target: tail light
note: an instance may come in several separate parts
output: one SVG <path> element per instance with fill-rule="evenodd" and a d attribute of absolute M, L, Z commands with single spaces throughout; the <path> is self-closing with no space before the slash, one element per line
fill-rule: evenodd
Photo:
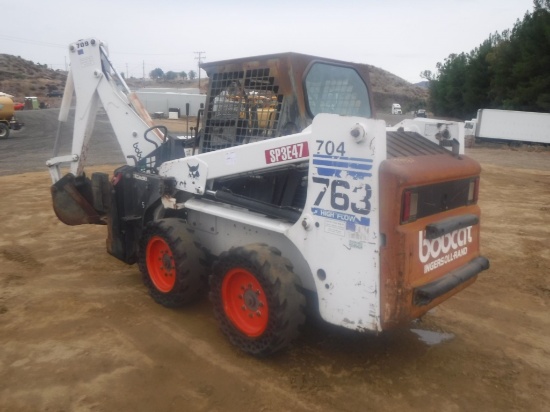
<path fill-rule="evenodd" d="M 478 176 L 470 181 L 468 195 L 468 204 L 473 204 L 477 203 L 478 199 L 479 189 L 479 182 L 480 180 Z"/>
<path fill-rule="evenodd" d="M 411 222 L 416 220 L 417 216 L 418 206 L 418 194 L 416 191 L 408 189 L 403 192 L 402 205 L 401 222 L 402 224 Z"/>
<path fill-rule="evenodd" d="M 479 176 L 476 177 L 430 184 L 427 185 L 405 188 L 402 193 L 401 214 L 400 213 L 401 224 L 407 224 L 429 216 L 433 216 L 446 211 L 477 203 L 479 190 Z"/>

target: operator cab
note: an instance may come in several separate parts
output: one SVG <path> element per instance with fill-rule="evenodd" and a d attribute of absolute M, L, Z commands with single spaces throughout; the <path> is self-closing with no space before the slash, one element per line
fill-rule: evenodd
<path fill-rule="evenodd" d="M 320 113 L 328 113 L 366 117 L 371 119 L 373 110 L 367 66 L 294 53 L 285 53 L 236 60 L 206 63 L 201 66 L 207 73 L 211 83 L 204 113 L 203 128 L 200 137 L 199 152 L 206 152 L 300 132 L 312 123 L 313 117 Z M 280 73 L 291 73 L 291 82 L 288 77 Z"/>

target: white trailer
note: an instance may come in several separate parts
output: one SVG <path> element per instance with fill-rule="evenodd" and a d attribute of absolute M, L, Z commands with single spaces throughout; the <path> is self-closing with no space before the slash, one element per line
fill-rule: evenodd
<path fill-rule="evenodd" d="M 509 142 L 531 143 L 550 144 L 550 113 L 542 113 L 518 111 L 489 109 L 478 109 L 475 133 L 476 140 L 481 141 L 485 140 Z"/>
<path fill-rule="evenodd" d="M 435 143 L 452 151 L 454 146 L 458 146 L 458 154 L 464 154 L 465 143 L 464 139 L 465 131 L 463 122 L 458 122 L 438 119 L 418 118 L 412 119 L 405 119 L 393 126 L 386 129 L 389 131 L 396 131 L 402 128 L 406 131 L 416 132 Z"/>
<path fill-rule="evenodd" d="M 185 115 L 186 105 L 189 104 L 189 113 L 196 114 L 202 106 L 203 107 L 206 101 L 206 95 L 197 93 L 192 93 L 169 89 L 141 89 L 136 92 L 136 94 L 145 107 L 148 113 L 156 113 L 160 112 L 168 114 L 170 112 L 170 108 L 175 108 L 180 109 L 180 114 Z"/>

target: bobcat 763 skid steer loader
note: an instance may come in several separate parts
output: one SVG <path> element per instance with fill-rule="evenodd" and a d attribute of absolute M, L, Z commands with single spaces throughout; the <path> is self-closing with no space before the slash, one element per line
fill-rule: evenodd
<path fill-rule="evenodd" d="M 196 135 L 191 139 L 175 139 L 152 122 L 109 61 L 107 48 L 100 40 L 91 38 L 69 45 L 71 68 L 59 118 L 66 121 L 74 90 L 76 105 L 72 152 L 49 159 L 54 210 L 66 224 L 108 224 L 108 253 L 130 264 L 137 262 L 153 299 L 169 308 L 190 302 L 208 287 L 216 318 L 231 342 L 252 355 L 266 355 L 289 345 L 304 321 L 305 294 L 312 296 L 324 321 L 359 331 L 380 331 L 408 323 L 474 282 L 479 272 L 488 268 L 490 262 L 480 255 L 479 164 L 468 157 L 453 153 L 415 133 L 401 131 L 387 132 L 384 121 L 375 120 L 367 66 L 291 53 L 203 64 L 209 78 L 209 90 Z M 108 115 L 127 164 L 115 170 L 113 176 L 95 172 L 89 179 L 83 172 L 89 140 L 100 103 Z M 70 173 L 61 176 L 62 165 L 70 165 Z"/>

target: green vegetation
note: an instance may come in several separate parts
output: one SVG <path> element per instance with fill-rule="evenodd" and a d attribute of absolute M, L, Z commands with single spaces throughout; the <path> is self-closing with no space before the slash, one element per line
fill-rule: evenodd
<path fill-rule="evenodd" d="M 430 94 L 429 107 L 437 116 L 447 116 L 465 119 L 475 117 L 478 108 L 493 108 L 542 112 L 550 112 L 550 0 L 534 0 L 534 10 L 525 14 L 523 20 L 517 20 L 512 30 L 505 30 L 502 34 L 494 33 L 478 47 L 469 53 L 451 54 L 444 61 L 437 64 L 438 73 L 434 74 L 427 70 L 420 75 L 429 81 Z"/>
<path fill-rule="evenodd" d="M 160 68 L 156 68 L 150 72 L 149 75 L 150 78 L 157 81 L 173 81 L 179 78 L 183 80 L 189 79 L 192 80 L 196 77 L 196 73 L 192 69 L 188 74 L 184 71 L 177 73 L 173 71 L 167 71 L 166 73 Z"/>
<path fill-rule="evenodd" d="M 161 68 L 156 68 L 149 73 L 149 77 L 154 80 L 158 80 L 163 79 L 165 75 L 164 72 Z"/>

